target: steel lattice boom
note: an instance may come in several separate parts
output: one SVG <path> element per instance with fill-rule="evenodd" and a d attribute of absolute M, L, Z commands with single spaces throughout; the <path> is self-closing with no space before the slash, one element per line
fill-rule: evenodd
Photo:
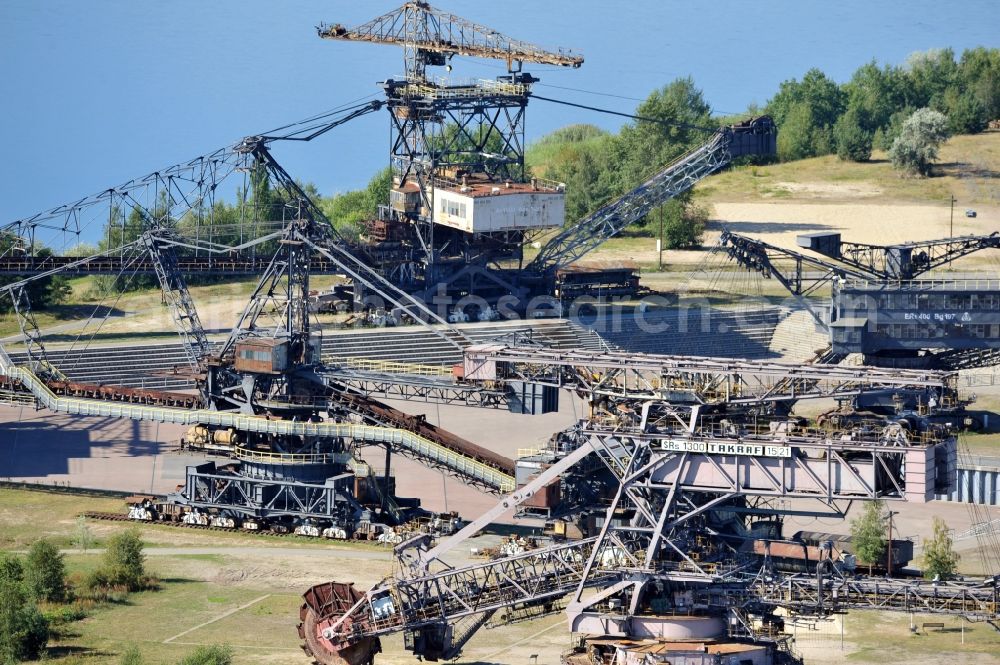
<path fill-rule="evenodd" d="M 583 63 L 583 57 L 562 50 L 553 52 L 527 42 L 511 38 L 492 29 L 452 14 L 431 7 L 428 2 L 408 2 L 399 8 L 353 28 L 349 28 L 339 24 L 318 26 L 319 37 L 329 39 L 367 42 L 402 46 L 406 51 L 408 78 L 424 79 L 424 66 L 428 64 L 443 65 L 445 59 L 456 55 L 505 60 L 510 71 L 516 71 L 524 61 L 550 65 L 578 67 Z"/>
<path fill-rule="evenodd" d="M 547 272 L 572 263 L 647 214 L 655 207 L 688 190 L 705 177 L 729 164 L 734 158 L 744 155 L 774 155 L 776 137 L 773 123 L 769 117 L 762 116 L 734 126 L 721 128 L 706 142 L 659 171 L 634 190 L 563 230 L 547 243 L 529 265 L 528 270 Z"/>

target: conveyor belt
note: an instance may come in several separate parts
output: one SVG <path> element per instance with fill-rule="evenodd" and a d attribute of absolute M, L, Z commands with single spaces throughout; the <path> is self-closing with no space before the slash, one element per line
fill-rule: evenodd
<path fill-rule="evenodd" d="M 515 469 L 514 461 L 427 422 L 423 416 L 412 416 L 372 399 L 358 395 L 344 395 L 338 396 L 338 402 L 346 408 L 369 421 L 379 425 L 399 428 L 415 433 L 463 456 L 474 459 L 513 477 Z"/>
<path fill-rule="evenodd" d="M 190 425 L 209 425 L 249 432 L 312 437 L 343 437 L 373 443 L 393 445 L 424 461 L 431 462 L 501 493 L 513 491 L 515 482 L 512 473 L 464 454 L 469 452 L 453 445 L 448 447 L 439 442 L 413 432 L 394 427 L 325 422 L 317 423 L 269 419 L 265 417 L 231 412 L 164 406 L 121 399 L 98 399 L 73 397 L 58 395 L 47 385 L 26 368 L 6 365 L 0 361 L 0 374 L 8 376 L 10 386 L 17 380 L 25 390 L 33 394 L 40 405 L 52 411 L 76 415 L 126 418 L 134 420 Z"/>

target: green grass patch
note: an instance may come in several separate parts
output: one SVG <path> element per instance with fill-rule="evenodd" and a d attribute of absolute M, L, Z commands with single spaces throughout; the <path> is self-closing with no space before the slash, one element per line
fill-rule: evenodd
<path fill-rule="evenodd" d="M 33 542 L 41 538 L 51 538 L 56 545 L 62 548 L 72 547 L 78 516 L 82 511 L 121 511 L 124 505 L 121 498 L 83 497 L 57 492 L 0 488 L 0 550 L 26 549 Z"/>
<path fill-rule="evenodd" d="M 1000 456 L 1000 433 L 977 433 L 969 432 L 962 435 L 959 442 L 959 453 L 967 452 L 972 455 L 983 456 Z M 994 414 L 991 419 L 1000 417 Z"/>
<path fill-rule="evenodd" d="M 919 662 L 962 663 L 980 662 L 975 659 L 1000 652 L 1000 633 L 988 624 L 964 622 L 964 645 L 962 641 L 962 618 L 949 616 L 918 614 L 913 615 L 913 621 L 917 629 L 916 634 L 910 631 L 910 616 L 904 613 L 882 613 L 870 611 L 858 611 L 847 614 L 846 639 L 858 647 L 847 655 L 846 659 L 853 662 L 872 663 L 912 663 Z M 945 623 L 945 629 L 921 629 L 924 622 Z"/>

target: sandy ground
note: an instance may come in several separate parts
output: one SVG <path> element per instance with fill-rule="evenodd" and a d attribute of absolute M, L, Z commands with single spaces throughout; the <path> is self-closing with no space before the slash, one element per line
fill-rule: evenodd
<path fill-rule="evenodd" d="M 870 203 L 715 203 L 712 227 L 706 237 L 706 245 L 713 244 L 722 226 L 735 233 L 747 234 L 780 247 L 797 249 L 796 236 L 803 233 L 840 232 L 843 240 L 862 243 L 887 244 L 944 238 L 949 236 L 950 206 L 886 204 Z M 979 207 L 977 218 L 967 218 L 957 209 L 954 221 L 954 235 L 988 234 L 1000 229 L 1000 206 Z"/>
<path fill-rule="evenodd" d="M 703 242 L 705 247 L 715 246 L 722 229 L 751 236 L 780 247 L 807 252 L 797 246 L 796 236 L 803 233 L 840 232 L 845 241 L 878 244 L 888 244 L 949 237 L 949 205 L 884 204 L 869 202 L 820 202 L 760 202 L 716 203 Z M 633 239 L 628 250 L 600 249 L 588 256 L 587 261 L 601 262 L 630 261 L 647 264 L 656 263 L 655 238 Z M 988 234 L 1000 229 L 1000 206 L 977 206 L 977 218 L 966 218 L 963 210 L 956 210 L 953 235 Z M 985 270 L 1000 271 L 1000 252 L 983 252 L 954 263 L 954 270 Z M 664 263 L 667 267 L 695 265 L 704 259 L 703 251 L 664 251 Z"/>

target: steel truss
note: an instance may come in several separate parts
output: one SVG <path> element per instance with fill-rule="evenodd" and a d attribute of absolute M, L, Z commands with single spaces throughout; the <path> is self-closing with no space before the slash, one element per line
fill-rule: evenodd
<path fill-rule="evenodd" d="M 502 390 L 492 390 L 477 386 L 463 385 L 449 379 L 435 380 L 431 377 L 423 377 L 416 375 L 370 372 L 343 367 L 328 366 L 322 373 L 325 382 L 332 387 L 348 387 L 367 396 L 445 404 L 454 404 L 484 408 L 508 408 L 509 393 Z"/>
<path fill-rule="evenodd" d="M 583 581 L 584 566 L 596 542 L 595 537 L 525 552 L 519 555 L 413 578 L 395 579 L 372 594 L 368 594 L 350 613 L 352 631 L 363 631 L 365 637 L 385 635 L 405 629 L 411 631 L 513 606 L 538 604 L 563 596 Z M 619 575 L 611 563 L 590 577 L 593 584 L 601 584 Z M 336 627 L 330 626 L 325 636 L 336 644 L 347 646 L 354 639 L 352 635 L 339 634 Z M 395 609 L 390 612 L 383 608 L 389 604 Z"/>
<path fill-rule="evenodd" d="M 1000 249 L 1000 231 L 987 235 L 970 235 L 944 239 L 912 242 L 886 246 L 840 241 L 836 246 L 836 251 L 823 254 L 867 273 L 873 278 L 890 281 L 915 279 L 920 275 L 964 256 L 985 249 Z"/>
<path fill-rule="evenodd" d="M 830 365 L 796 365 L 773 362 L 615 352 L 568 351 L 520 347 L 503 344 L 482 344 L 465 349 L 465 381 L 482 384 L 501 383 L 514 380 L 569 389 L 588 395 L 593 401 L 602 397 L 633 401 L 646 399 L 684 403 L 706 404 L 721 403 L 737 405 L 825 397 L 847 397 L 878 389 L 931 389 L 952 393 L 957 392 L 957 374 L 930 370 L 906 370 Z"/>
<path fill-rule="evenodd" d="M 390 157 L 394 172 L 401 184 L 415 179 L 426 194 L 425 202 L 432 203 L 429 192 L 435 181 L 437 170 L 441 168 L 462 169 L 486 173 L 496 181 L 509 179 L 521 182 L 525 180 L 524 151 L 524 122 L 530 84 L 534 78 L 519 78 L 513 83 L 483 81 L 475 84 L 441 85 L 403 81 L 386 81 L 385 88 L 391 123 Z"/>
<path fill-rule="evenodd" d="M 457 55 L 506 60 L 510 70 L 524 62 L 532 62 L 550 65 L 578 67 L 583 63 L 583 57 L 561 49 L 557 52 L 550 51 L 525 41 L 513 39 L 497 31 L 455 15 L 432 8 L 427 2 L 408 2 L 399 8 L 352 28 L 337 24 L 321 24 L 317 29 L 320 38 L 397 45 L 404 47 L 407 80 L 425 80 L 427 65 L 444 65 L 444 59 Z"/>
<path fill-rule="evenodd" d="M 25 285 L 20 285 L 8 290 L 19 326 L 21 338 L 24 342 L 30 370 L 37 375 L 50 376 L 54 378 L 63 378 L 56 368 L 47 362 L 46 358 L 44 342 L 32 309 L 29 296 Z M 9 358 L 4 351 L 5 360 L 9 363 Z"/>
<path fill-rule="evenodd" d="M 154 235 L 144 234 L 143 238 L 155 269 L 156 275 L 176 326 L 181 337 L 183 347 L 191 365 L 197 367 L 201 359 L 209 354 L 211 348 L 189 291 L 183 274 L 178 265 L 176 254 L 173 247 L 158 242 Z"/>
<path fill-rule="evenodd" d="M 797 252 L 772 245 L 759 240 L 725 231 L 720 235 L 720 245 L 735 262 L 748 270 L 760 273 L 765 278 L 775 277 L 793 296 L 807 296 L 813 294 L 820 288 L 836 279 L 865 279 L 869 277 L 858 270 L 829 262 Z M 792 261 L 792 269 L 782 269 L 776 264 L 780 261 Z M 827 323 L 821 321 L 825 328 Z"/>
<path fill-rule="evenodd" d="M 344 473 L 328 479 L 323 483 L 310 483 L 217 472 L 214 462 L 188 469 L 182 496 L 184 504 L 195 508 L 237 513 L 246 516 L 265 518 L 294 517 L 328 519 L 341 526 L 350 525 L 352 514 L 361 508 L 352 496 L 354 473 Z"/>
<path fill-rule="evenodd" d="M 948 487 L 947 464 L 956 456 L 956 438 L 945 433 L 929 439 L 916 434 L 914 441 L 899 427 L 889 426 L 866 437 L 860 434 L 847 435 L 779 436 L 744 435 L 738 438 L 703 436 L 673 437 L 586 425 L 574 437 L 606 451 L 614 460 L 639 459 L 646 461 L 627 481 L 641 482 L 645 489 L 721 492 L 737 495 L 820 499 L 827 502 L 856 500 L 897 499 L 924 501 Z M 908 487 L 908 478 L 914 486 Z"/>
<path fill-rule="evenodd" d="M 1 226 L 0 235 L 18 240 L 4 245 L 6 249 L 0 257 L 10 270 L 48 269 L 74 262 L 65 257 L 44 258 L 35 254 L 46 247 L 56 254 L 78 244 L 82 235 L 98 225 L 107 227 L 106 245 L 114 249 L 102 254 L 106 259 L 102 269 L 112 273 L 114 253 L 144 231 L 154 228 L 173 228 L 198 246 L 220 249 L 242 244 L 285 225 L 268 194 L 267 185 L 258 169 L 257 155 L 242 148 L 246 139 L 234 145 L 223 147 L 190 160 L 163 168 L 92 195 Z M 310 141 L 344 123 L 382 108 L 382 101 L 344 107 L 288 125 L 279 130 L 254 137 L 256 143 L 266 145 L 279 141 Z M 227 195 L 239 196 L 238 218 L 235 229 L 216 220 L 216 203 L 224 200 Z M 212 256 L 192 247 L 194 256 L 210 260 Z M 256 254 L 240 258 L 255 263 Z M 88 263 L 81 262 L 74 266 L 82 271 Z M 131 216 L 142 221 L 137 230 Z"/>
<path fill-rule="evenodd" d="M 119 256 L 108 256 L 104 255 L 81 261 L 77 257 L 31 256 L 0 258 L 0 274 L 25 277 L 53 271 L 66 276 L 89 275 L 118 275 L 127 270 L 139 275 L 157 276 L 155 262 L 144 258 L 133 262 Z M 230 255 L 228 248 L 220 255 L 213 255 L 201 247 L 200 251 L 204 256 L 176 256 L 177 269 L 184 274 L 207 274 L 237 277 L 258 276 L 268 265 L 269 257 Z M 315 274 L 337 274 L 340 270 L 340 266 L 323 257 L 313 256 L 310 260 L 310 273 Z"/>
<path fill-rule="evenodd" d="M 784 607 L 801 616 L 820 615 L 852 609 L 865 609 L 923 613 L 958 615 L 970 621 L 988 621 L 992 623 L 1000 619 L 1000 582 L 997 578 L 981 580 L 932 582 L 927 580 L 843 577 L 839 575 L 822 576 L 801 574 L 776 576 L 761 574 L 749 581 L 747 588 L 753 601 Z"/>
<path fill-rule="evenodd" d="M 820 253 L 838 262 L 833 263 L 799 252 L 778 247 L 756 239 L 725 231 L 720 236 L 720 244 L 739 265 L 761 274 L 766 278 L 775 277 L 792 295 L 809 295 L 835 279 L 852 279 L 883 281 L 906 281 L 963 256 L 985 249 L 1000 248 L 1000 231 L 987 235 L 974 235 L 893 245 L 876 245 L 838 241 L 835 247 Z M 779 261 L 794 264 L 791 270 L 777 267 Z"/>
<path fill-rule="evenodd" d="M 457 261 L 483 265 L 521 255 L 524 233 L 504 241 L 498 236 L 488 235 L 493 246 L 483 245 L 480 237 L 439 228 L 432 221 L 436 188 L 447 177 L 449 186 L 458 186 L 461 176 L 480 176 L 493 183 L 526 180 L 524 160 L 524 117 L 533 77 L 520 71 L 524 61 L 578 67 L 584 59 L 564 52 L 551 52 L 434 8 L 424 2 L 408 2 L 399 8 L 352 29 L 339 24 L 319 26 L 318 33 L 321 38 L 402 46 L 406 75 L 400 80 L 387 80 L 384 86 L 390 118 L 390 159 L 396 187 L 415 185 L 421 204 L 415 208 L 386 208 L 387 219 L 407 223 L 415 247 L 402 258 L 410 267 L 397 278 L 423 288 L 424 297 L 430 296 L 439 285 L 448 290 L 454 286 Z M 428 76 L 428 67 L 446 65 L 455 54 L 506 60 L 509 74 L 492 81 L 453 82 Z M 501 276 L 486 270 L 481 275 L 492 288 L 503 287 Z"/>
<path fill-rule="evenodd" d="M 455 655 L 471 634 L 469 626 L 460 630 L 457 623 L 466 616 L 485 616 L 503 607 L 524 608 L 549 603 L 562 593 L 573 592 L 567 609 L 573 631 L 629 634 L 629 621 L 647 611 L 651 592 L 678 612 L 692 606 L 706 612 L 743 619 L 729 627 L 734 636 L 753 635 L 747 613 L 769 613 L 776 607 L 820 615 L 856 607 L 916 608 L 918 596 L 927 608 L 973 618 L 996 617 L 996 607 L 952 601 L 935 604 L 926 599 L 926 587 L 910 593 L 913 602 L 888 601 L 886 593 L 854 593 L 841 599 L 833 589 L 849 583 L 864 589 L 862 582 L 832 581 L 834 570 L 810 597 L 807 577 L 759 576 L 751 562 L 741 560 L 731 538 L 713 516 L 739 511 L 746 498 L 811 497 L 841 516 L 851 501 L 884 498 L 925 501 L 928 489 L 919 476 L 933 479 L 936 464 L 948 469 L 947 454 L 956 445 L 953 436 L 931 441 L 913 440 L 892 426 L 868 438 L 805 437 L 720 439 L 660 437 L 639 431 L 601 430 L 592 424 L 560 439 L 558 453 L 538 455 L 540 472 L 516 492 L 447 541 L 425 552 L 423 542 L 397 547 L 400 571 L 347 607 L 332 610 L 314 603 L 332 592 L 307 592 L 301 633 L 334 655 L 391 632 L 408 631 L 407 647 L 422 656 Z M 573 483 L 573 468 L 595 454 L 617 487 L 606 505 L 598 536 L 456 570 L 442 563 L 442 555 L 506 510 L 519 506 L 557 477 Z M 899 597 L 906 582 L 890 581 L 883 588 Z M 558 574 L 534 562 L 554 563 L 571 568 Z M 788 581 L 796 593 L 779 595 L 782 581 Z M 535 574 L 550 575 L 551 584 L 538 586 Z M 967 590 L 962 598 L 981 600 L 983 594 Z M 678 601 L 669 589 L 678 589 L 686 600 Z M 716 481 L 707 483 L 703 471 Z"/>

